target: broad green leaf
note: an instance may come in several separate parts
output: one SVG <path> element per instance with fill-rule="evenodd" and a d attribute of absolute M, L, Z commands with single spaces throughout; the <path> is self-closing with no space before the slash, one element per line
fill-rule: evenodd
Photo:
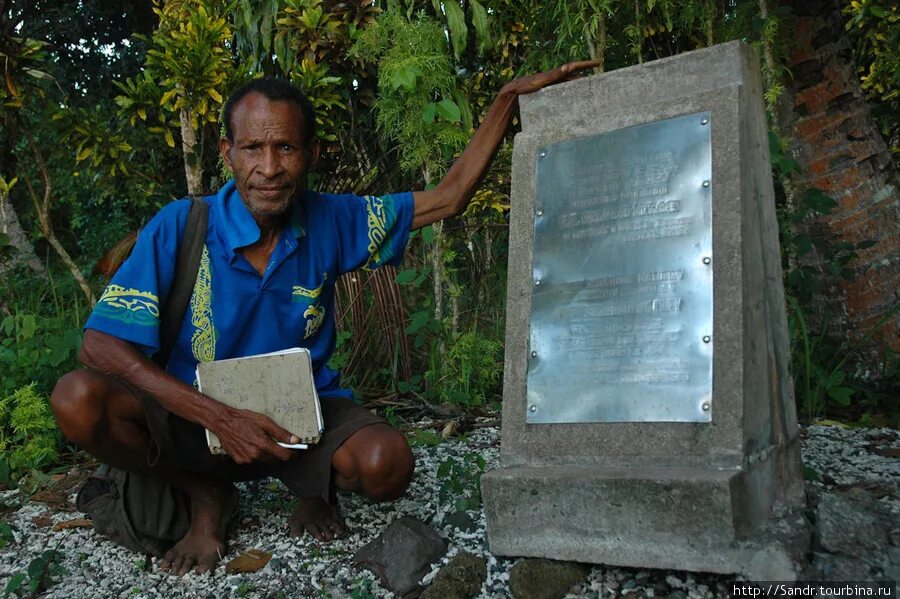
<path fill-rule="evenodd" d="M 843 406 L 849 406 L 851 402 L 851 398 L 853 394 L 853 389 L 845 387 L 828 388 L 828 396 L 837 403 Z"/>
<path fill-rule="evenodd" d="M 447 18 L 448 27 L 450 32 L 450 38 L 456 60 L 460 60 L 461 56 L 465 49 L 468 31 L 464 12 L 457 0 L 445 0 L 443 4 Z"/>
<path fill-rule="evenodd" d="M 431 225 L 429 225 L 421 229 L 424 243 L 431 244 L 434 238 L 434 231 Z"/>
<path fill-rule="evenodd" d="M 208 95 L 219 104 L 223 104 L 223 98 L 219 92 L 213 88 L 209 88 L 207 91 Z"/>
<path fill-rule="evenodd" d="M 4 590 L 6 596 L 17 592 L 26 578 L 26 573 L 18 572 L 11 577 L 8 582 Z"/>
<path fill-rule="evenodd" d="M 392 81 L 394 89 L 401 87 L 409 91 L 415 90 L 417 78 L 422 75 L 421 69 L 415 65 L 407 65 L 405 68 L 397 71 Z"/>
<path fill-rule="evenodd" d="M 22 318 L 21 328 L 21 337 L 24 339 L 29 339 L 33 337 L 37 329 L 37 322 L 35 316 L 29 313 Z"/>
<path fill-rule="evenodd" d="M 423 110 L 423 120 L 426 124 L 430 124 L 434 122 L 435 117 L 437 110 L 437 105 L 435 102 L 431 102 L 426 104 Z"/>
<path fill-rule="evenodd" d="M 460 122 L 460 109 L 454 101 L 450 99 L 442 99 L 437 105 L 437 112 L 444 120 L 452 122 Z"/>
<path fill-rule="evenodd" d="M 27 573 L 31 579 L 39 579 L 47 565 L 47 560 L 45 556 L 40 556 L 40 557 L 33 559 L 29 564 L 27 568 Z"/>
<path fill-rule="evenodd" d="M 162 106 L 167 104 L 170 100 L 176 96 L 177 91 L 173 89 L 168 91 L 164 93 L 160 100 L 160 105 Z"/>
<path fill-rule="evenodd" d="M 396 283 L 403 285 L 410 284 L 416 279 L 417 273 L 416 269 L 406 269 L 399 272 L 395 279 Z"/>
<path fill-rule="evenodd" d="M 410 324 L 405 331 L 411 335 L 419 330 L 427 324 L 431 317 L 428 311 L 424 310 L 412 314 L 410 318 Z"/>
<path fill-rule="evenodd" d="M 175 147 L 175 143 L 173 135 L 171 131 L 172 130 L 166 130 L 165 133 L 165 139 L 168 146 L 173 148 Z"/>
<path fill-rule="evenodd" d="M 490 46 L 491 42 L 488 18 L 486 10 L 482 4 L 477 0 L 470 0 L 472 15 L 472 22 L 475 29 L 476 37 L 480 51 L 483 52 Z"/>
<path fill-rule="evenodd" d="M 93 151 L 91 147 L 86 147 L 81 150 L 76 156 L 76 162 L 80 162 L 84 160 L 90 156 Z"/>

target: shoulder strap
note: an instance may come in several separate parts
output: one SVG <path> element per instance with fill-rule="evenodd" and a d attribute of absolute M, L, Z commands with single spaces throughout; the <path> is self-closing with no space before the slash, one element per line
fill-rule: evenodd
<path fill-rule="evenodd" d="M 172 285 L 161 313 L 160 332 L 160 349 L 153 358 L 160 366 L 165 367 L 178 336 L 196 280 L 203 248 L 205 243 L 208 219 L 208 205 L 203 198 L 193 198 L 185 229 L 180 239 L 175 272 Z"/>

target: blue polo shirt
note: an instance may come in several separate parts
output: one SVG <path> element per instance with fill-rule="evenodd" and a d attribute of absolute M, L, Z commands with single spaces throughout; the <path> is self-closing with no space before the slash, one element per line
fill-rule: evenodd
<path fill-rule="evenodd" d="M 365 197 L 307 192 L 291 205 L 290 220 L 272 254 L 266 272 L 261 276 L 237 250 L 259 241 L 260 230 L 241 198 L 232 180 L 215 195 L 204 198 L 209 205 L 207 237 L 190 303 L 166 370 L 187 384 L 194 384 L 196 363 L 275 351 L 293 347 L 307 347 L 311 353 L 316 385 L 322 397 L 352 394 L 339 387 L 339 374 L 326 366 L 335 346 L 334 313 L 334 285 L 340 275 L 360 268 L 373 269 L 385 264 L 396 265 L 402 260 L 413 217 L 412 193 Z M 179 241 L 187 221 L 191 200 L 178 200 L 162 208 L 140 233 L 133 251 L 113 277 L 84 326 L 136 344 L 149 357 L 159 350 L 160 307 L 164 305 L 173 280 Z"/>

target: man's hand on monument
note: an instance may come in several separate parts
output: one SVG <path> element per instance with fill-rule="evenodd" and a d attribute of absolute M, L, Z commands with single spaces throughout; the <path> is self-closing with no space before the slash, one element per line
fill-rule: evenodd
<path fill-rule="evenodd" d="M 544 88 L 576 77 L 583 71 L 598 66 L 601 62 L 597 60 L 586 60 L 567 63 L 555 69 L 521 77 L 510 81 L 502 87 L 498 95 L 509 94 L 521 95 L 532 93 Z"/>
<path fill-rule="evenodd" d="M 294 455 L 292 451 L 277 444 L 278 441 L 289 443 L 296 441 L 296 437 L 267 417 L 256 412 L 232 408 L 227 408 L 217 417 L 215 427 L 210 429 L 219 439 L 225 452 L 238 464 L 247 464 L 261 461 L 270 463 L 274 459 L 284 461 L 288 460 Z"/>
<path fill-rule="evenodd" d="M 600 61 L 579 61 L 566 64 L 552 70 L 518 78 L 504 85 L 467 147 L 434 190 L 414 192 L 415 208 L 411 229 L 416 229 L 463 212 L 473 196 L 493 157 L 515 113 L 519 95 L 535 92 L 545 87 L 565 81 L 585 70 L 597 66 Z"/>

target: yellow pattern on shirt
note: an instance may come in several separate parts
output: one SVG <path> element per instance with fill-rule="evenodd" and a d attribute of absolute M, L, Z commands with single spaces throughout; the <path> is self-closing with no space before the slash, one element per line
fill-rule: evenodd
<path fill-rule="evenodd" d="M 386 236 L 386 218 L 383 199 L 373 196 L 365 196 L 368 215 L 367 219 L 369 244 L 368 249 L 370 258 L 367 264 L 363 266 L 363 270 L 370 270 L 376 267 L 380 264 L 380 253 L 379 251 L 383 244 Z"/>
<path fill-rule="evenodd" d="M 198 362 L 208 362 L 215 360 L 216 332 L 213 324 L 212 311 L 212 297 L 210 259 L 207 247 L 204 245 L 196 281 L 191 299 L 191 322 L 195 329 L 191 341 L 193 355 Z"/>
<path fill-rule="evenodd" d="M 127 310 L 133 312 L 146 312 L 154 318 L 159 318 L 159 304 L 158 297 L 153 293 L 132 288 L 127 289 L 119 285 L 114 284 L 110 284 L 106 289 L 98 301 L 99 304 L 104 304 L 112 309 Z"/>

